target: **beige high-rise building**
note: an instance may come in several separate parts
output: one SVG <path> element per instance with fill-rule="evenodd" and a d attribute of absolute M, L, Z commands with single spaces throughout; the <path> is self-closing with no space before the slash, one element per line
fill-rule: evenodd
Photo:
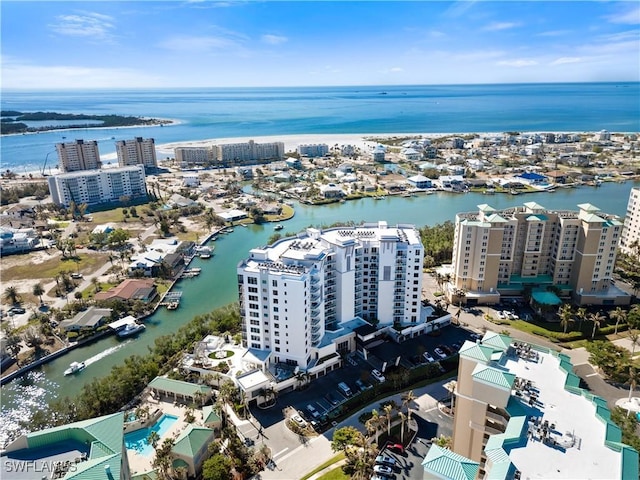
<path fill-rule="evenodd" d="M 157 168 L 157 160 L 155 146 L 155 140 L 152 138 L 145 139 L 141 137 L 127 140 L 121 140 L 116 142 L 116 149 L 119 166 L 143 165 L 147 168 Z"/>
<path fill-rule="evenodd" d="M 538 303 L 559 302 L 558 296 L 568 298 L 580 305 L 597 304 L 610 305 L 629 304 L 630 296 L 613 285 L 612 278 L 616 256 L 616 250 L 622 231 L 622 222 L 615 216 L 602 213 L 592 204 L 578 204 L 579 211 L 559 210 L 548 210 L 533 201 L 520 206 L 499 211 L 486 204 L 479 205 L 479 212 L 461 213 L 456 216 L 452 263 L 447 294 L 453 303 L 463 302 L 470 305 L 497 303 L 502 296 L 519 296 L 529 291 Z"/>
<path fill-rule="evenodd" d="M 448 462 L 441 461 L 443 451 L 429 452 L 422 465 L 425 469 L 425 478 L 473 478 L 454 475 L 446 472 L 471 471 L 477 479 L 525 479 L 530 478 L 559 479 L 598 478 L 617 479 L 638 478 L 638 452 L 621 442 L 621 431 L 611 420 L 606 401 L 579 388 L 579 379 L 574 373 L 568 356 L 542 347 L 515 341 L 508 336 L 488 331 L 478 343 L 465 342 L 459 352 L 459 370 L 454 392 L 454 425 L 452 448 L 455 455 L 448 455 Z"/>
<path fill-rule="evenodd" d="M 229 166 L 246 165 L 278 160 L 282 160 L 284 155 L 284 142 L 260 143 L 256 143 L 252 140 L 247 141 L 249 142 L 232 144 L 221 144 L 217 146 L 217 161 L 224 165 Z"/>
<path fill-rule="evenodd" d="M 635 245 L 640 242 L 640 187 L 634 187 L 630 193 L 620 244 L 620 250 L 627 255 L 637 255 L 637 251 Z"/>
<path fill-rule="evenodd" d="M 77 140 L 74 142 L 67 142 L 55 144 L 58 155 L 59 167 L 62 172 L 72 172 L 76 171 L 100 169 L 102 165 L 100 159 L 97 141 L 91 141 Z"/>

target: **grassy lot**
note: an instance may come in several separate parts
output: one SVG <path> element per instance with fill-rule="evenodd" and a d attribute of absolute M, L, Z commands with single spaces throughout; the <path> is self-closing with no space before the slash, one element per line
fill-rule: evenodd
<path fill-rule="evenodd" d="M 342 468 L 339 467 L 328 472 L 318 478 L 318 480 L 347 480 L 351 478 L 351 477 L 343 472 Z"/>
<path fill-rule="evenodd" d="M 313 470 L 300 479 L 303 480 L 308 480 L 309 478 L 325 468 L 345 458 L 345 454 L 342 452 L 328 460 Z M 346 476 L 342 477 L 329 477 L 332 478 L 349 478 Z M 340 470 L 342 469 L 337 469 Z"/>
<path fill-rule="evenodd" d="M 123 208 L 129 209 L 131 207 L 118 207 L 113 209 L 103 211 L 87 213 L 87 216 L 93 217 L 93 224 L 100 224 L 114 222 L 122 222 L 124 219 Z M 136 210 L 141 217 L 143 210 L 149 206 L 149 202 L 139 205 L 135 205 Z M 139 222 L 138 218 L 132 217 L 126 220 L 130 222 Z"/>
<path fill-rule="evenodd" d="M 88 254 L 79 253 L 77 262 L 72 259 L 63 259 L 58 255 L 34 266 L 28 263 L 26 258 L 24 264 L 12 266 L 4 270 L 2 274 L 3 280 L 3 284 L 14 280 L 37 279 L 52 279 L 57 275 L 63 272 L 74 272 L 78 270 L 83 273 L 91 273 L 99 268 L 108 261 L 108 255 L 102 253 Z"/>
<path fill-rule="evenodd" d="M 265 215 L 266 221 L 271 222 L 287 220 L 293 217 L 295 212 L 292 206 L 282 204 L 282 213 L 279 215 Z"/>

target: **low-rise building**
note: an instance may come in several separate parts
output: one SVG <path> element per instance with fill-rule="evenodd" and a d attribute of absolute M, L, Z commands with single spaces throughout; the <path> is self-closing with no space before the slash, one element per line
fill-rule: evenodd
<path fill-rule="evenodd" d="M 82 330 L 96 330 L 97 328 L 106 324 L 111 320 L 112 309 L 108 308 L 99 308 L 92 306 L 78 313 L 73 318 L 64 320 L 60 324 L 60 328 L 64 331 L 68 332 L 71 331 L 78 332 Z"/>
<path fill-rule="evenodd" d="M 415 188 L 420 189 L 427 189 L 432 187 L 432 180 L 422 175 L 415 175 L 407 179 L 408 183 Z"/>
<path fill-rule="evenodd" d="M 40 244 L 38 233 L 33 228 L 17 229 L 0 227 L 0 256 L 18 253 L 22 253 L 30 251 Z"/>
<path fill-rule="evenodd" d="M 107 291 L 96 293 L 94 297 L 96 301 L 117 299 L 124 301 L 139 300 L 148 303 L 154 300 L 158 294 L 153 279 L 126 279 L 118 285 L 113 287 Z"/>
<path fill-rule="evenodd" d="M 329 153 L 329 148 L 327 144 L 301 144 L 297 146 L 297 151 L 301 156 L 312 157 L 321 157 Z"/>

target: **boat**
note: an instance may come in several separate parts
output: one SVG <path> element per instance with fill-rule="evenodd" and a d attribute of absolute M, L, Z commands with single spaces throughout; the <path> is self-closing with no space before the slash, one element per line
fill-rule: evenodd
<path fill-rule="evenodd" d="M 145 325 L 137 323 L 129 323 L 121 330 L 117 331 L 117 336 L 121 338 L 132 336 L 146 329 Z"/>
<path fill-rule="evenodd" d="M 79 372 L 83 370 L 86 366 L 84 362 L 77 362 L 73 361 L 75 362 L 71 362 L 70 366 L 64 371 L 64 375 L 66 376 L 74 374 Z"/>
<path fill-rule="evenodd" d="M 178 302 L 172 302 L 167 305 L 167 309 L 170 310 L 176 310 L 178 308 L 179 304 Z"/>
<path fill-rule="evenodd" d="M 278 223 L 275 227 L 274 225 L 274 229 L 277 230 L 281 230 L 285 227 L 283 225 L 279 224 Z"/>
<path fill-rule="evenodd" d="M 199 254 L 199 258 L 204 259 L 208 259 L 212 257 L 211 253 L 206 253 L 204 252 Z"/>

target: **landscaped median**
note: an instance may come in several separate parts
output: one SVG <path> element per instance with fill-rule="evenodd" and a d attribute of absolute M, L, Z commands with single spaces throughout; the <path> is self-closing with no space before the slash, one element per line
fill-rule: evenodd
<path fill-rule="evenodd" d="M 333 472 L 334 469 L 328 468 L 341 461 L 345 459 L 345 453 L 341 452 L 314 469 L 306 475 L 299 480 L 308 480 L 312 477 L 325 469 L 329 472 Z M 330 477 L 336 479 L 349 478 L 342 471 L 340 468 L 336 468 L 343 476 Z M 324 475 L 320 477 L 317 477 L 325 479 Z"/>

